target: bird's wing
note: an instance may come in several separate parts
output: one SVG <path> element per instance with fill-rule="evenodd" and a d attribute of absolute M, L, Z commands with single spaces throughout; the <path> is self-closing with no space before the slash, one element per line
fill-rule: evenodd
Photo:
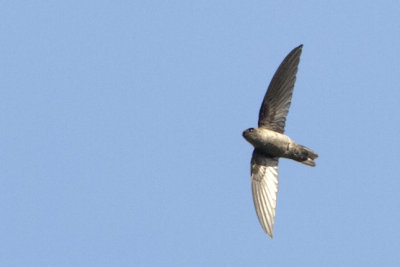
<path fill-rule="evenodd" d="M 286 117 L 288 113 L 291 102 L 292 95 L 299 63 L 302 50 L 302 44 L 289 53 L 280 65 L 273 77 L 267 91 L 260 109 L 258 125 L 260 127 L 264 127 L 271 130 L 282 133 L 284 132 Z"/>
<path fill-rule="evenodd" d="M 251 179 L 253 200 L 257 215 L 260 223 L 265 232 L 272 238 L 276 204 L 278 188 L 278 159 L 262 153 L 255 149 L 251 161 Z"/>

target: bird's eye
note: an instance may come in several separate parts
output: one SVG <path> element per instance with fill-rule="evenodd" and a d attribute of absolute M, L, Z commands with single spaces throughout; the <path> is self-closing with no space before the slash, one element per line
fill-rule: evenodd
<path fill-rule="evenodd" d="M 254 128 L 249 128 L 248 130 L 249 132 L 253 132 L 254 130 Z"/>

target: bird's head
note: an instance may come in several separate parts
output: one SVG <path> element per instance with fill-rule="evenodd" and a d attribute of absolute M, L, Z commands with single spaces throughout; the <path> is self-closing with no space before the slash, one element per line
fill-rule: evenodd
<path fill-rule="evenodd" d="M 250 143 L 254 145 L 257 139 L 258 133 L 257 128 L 249 128 L 242 132 L 243 137 Z"/>
<path fill-rule="evenodd" d="M 254 128 L 249 128 L 244 131 L 243 132 L 242 136 L 243 134 L 243 137 L 247 138 L 245 137 L 249 135 L 253 132 L 254 132 Z"/>

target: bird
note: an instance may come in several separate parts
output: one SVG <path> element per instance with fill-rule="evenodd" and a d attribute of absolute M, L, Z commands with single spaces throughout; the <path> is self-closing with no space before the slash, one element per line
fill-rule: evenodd
<path fill-rule="evenodd" d="M 278 166 L 279 158 L 284 158 L 291 159 L 312 167 L 316 166 L 315 159 L 319 156 L 314 151 L 293 141 L 290 137 L 284 134 L 286 119 L 290 106 L 301 54 L 303 45 L 299 45 L 288 54 L 277 69 L 269 85 L 261 106 L 259 113 L 258 128 L 247 128 L 242 134 L 245 140 L 249 142 L 254 148 L 250 164 L 251 168 L 251 182 L 253 201 L 257 216 L 264 231 L 272 240 L 273 232 L 278 186 Z"/>

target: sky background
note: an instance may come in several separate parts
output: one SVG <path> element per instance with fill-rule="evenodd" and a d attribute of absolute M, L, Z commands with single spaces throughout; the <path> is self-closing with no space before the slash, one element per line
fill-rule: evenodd
<path fill-rule="evenodd" d="M 400 156 L 400 87 L 400 1 L 306 1 L 1 1 L 0 9 L 0 266 L 400 266 Z M 319 154 L 316 169 L 284 159 L 280 161 L 280 180 L 273 241 L 262 231 L 253 208 L 249 173 L 252 148 L 242 137 L 242 131 L 257 124 L 259 108 L 270 79 L 285 56 L 300 43 L 304 45 L 291 107 L 287 121 L 286 133 L 299 143 L 311 148 Z"/>

